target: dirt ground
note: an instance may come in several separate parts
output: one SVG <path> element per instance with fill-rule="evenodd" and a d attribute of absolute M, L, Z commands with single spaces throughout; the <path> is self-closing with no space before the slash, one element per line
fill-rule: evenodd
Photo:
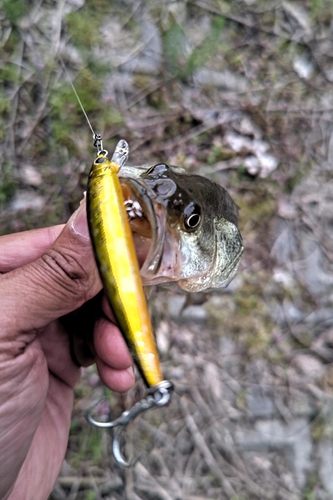
<path fill-rule="evenodd" d="M 165 162 L 205 176 L 225 186 L 240 208 L 240 225 L 245 249 L 238 275 L 227 289 L 189 295 L 177 290 L 158 287 L 150 302 L 165 377 L 175 382 L 176 389 L 170 406 L 141 416 L 126 432 L 126 452 L 130 455 L 145 452 L 133 469 L 120 469 L 111 456 L 109 435 L 88 425 L 83 412 L 105 394 L 94 368 L 85 369 L 77 389 L 67 456 L 50 500 L 262 500 L 331 500 L 333 493 L 333 215 L 333 2 L 329 0 L 286 1 L 222 0 L 165 1 L 49 0 L 3 0 L 0 10 L 1 85 L 0 110 L 1 163 L 0 168 L 0 234 L 64 222 L 80 202 L 94 154 L 91 133 L 70 85 L 72 80 L 95 129 L 103 135 L 104 145 L 110 152 L 121 137 L 130 144 L 130 165 L 149 165 Z M 114 418 L 144 394 L 141 380 L 127 395 L 107 394 Z"/>

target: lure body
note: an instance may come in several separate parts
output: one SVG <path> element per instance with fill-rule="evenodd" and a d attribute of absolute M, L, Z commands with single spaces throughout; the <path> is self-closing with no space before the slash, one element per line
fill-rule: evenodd
<path fill-rule="evenodd" d="M 107 297 L 111 305 L 122 333 L 146 385 L 150 387 L 154 387 L 164 380 L 160 364 L 154 335 L 149 315 L 132 236 L 124 203 L 124 199 L 118 175 L 120 167 L 116 162 L 108 159 L 106 151 L 102 150 L 98 154 L 92 166 L 89 177 L 87 192 L 87 209 L 88 223 L 96 260 Z"/>

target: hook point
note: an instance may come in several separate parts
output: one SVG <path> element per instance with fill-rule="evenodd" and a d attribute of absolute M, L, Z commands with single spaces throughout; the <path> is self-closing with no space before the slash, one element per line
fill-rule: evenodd
<path fill-rule="evenodd" d="M 104 422 L 96 420 L 92 415 L 94 409 L 98 406 L 99 402 L 87 413 L 86 418 L 94 426 L 102 428 L 115 428 L 113 447 L 113 454 L 117 462 L 124 467 L 128 467 L 132 466 L 140 459 L 140 455 L 128 463 L 123 457 L 120 450 L 120 442 L 123 431 L 137 416 L 153 407 L 158 407 L 166 405 L 170 401 L 173 385 L 169 380 L 164 380 L 155 386 L 149 388 L 147 392 L 147 396 L 141 400 L 128 410 L 124 411 L 120 417 L 112 421 Z"/>

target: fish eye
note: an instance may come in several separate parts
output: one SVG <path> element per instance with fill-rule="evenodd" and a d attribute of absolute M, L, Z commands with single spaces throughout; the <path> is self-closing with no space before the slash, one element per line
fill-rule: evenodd
<path fill-rule="evenodd" d="M 192 231 L 196 229 L 199 225 L 201 221 L 201 207 L 197 204 L 193 202 L 192 202 L 188 205 L 187 205 L 183 212 L 184 220 L 184 224 L 185 230 L 190 231 Z"/>

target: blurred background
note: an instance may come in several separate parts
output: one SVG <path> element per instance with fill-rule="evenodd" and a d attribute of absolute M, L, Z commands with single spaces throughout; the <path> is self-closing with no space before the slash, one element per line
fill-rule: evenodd
<path fill-rule="evenodd" d="M 133 469 L 123 470 L 113 462 L 108 433 L 90 427 L 82 413 L 105 393 L 93 367 L 84 370 L 81 383 L 77 386 L 71 433 L 66 458 L 50 500 L 252 500 L 330 500 L 333 496 L 333 245 L 333 140 L 333 0 L 278 1 L 274 0 L 199 0 L 155 2 L 151 0 L 2 0 L 0 7 L 0 162 L 0 234 L 65 222 L 80 202 L 95 152 L 90 131 L 69 82 L 73 82 L 95 130 L 103 135 L 104 145 L 110 152 L 121 137 L 130 143 L 130 165 L 151 165 L 160 162 L 181 166 L 189 172 L 202 174 L 226 187 L 240 208 L 240 223 L 245 249 L 238 275 L 226 290 L 191 295 L 159 287 L 150 302 L 165 376 L 175 382 L 176 390 L 170 407 L 153 411 L 135 421 L 126 434 L 126 453 L 146 452 Z M 126 395 L 108 394 L 114 418 L 144 394 L 141 381 Z"/>

